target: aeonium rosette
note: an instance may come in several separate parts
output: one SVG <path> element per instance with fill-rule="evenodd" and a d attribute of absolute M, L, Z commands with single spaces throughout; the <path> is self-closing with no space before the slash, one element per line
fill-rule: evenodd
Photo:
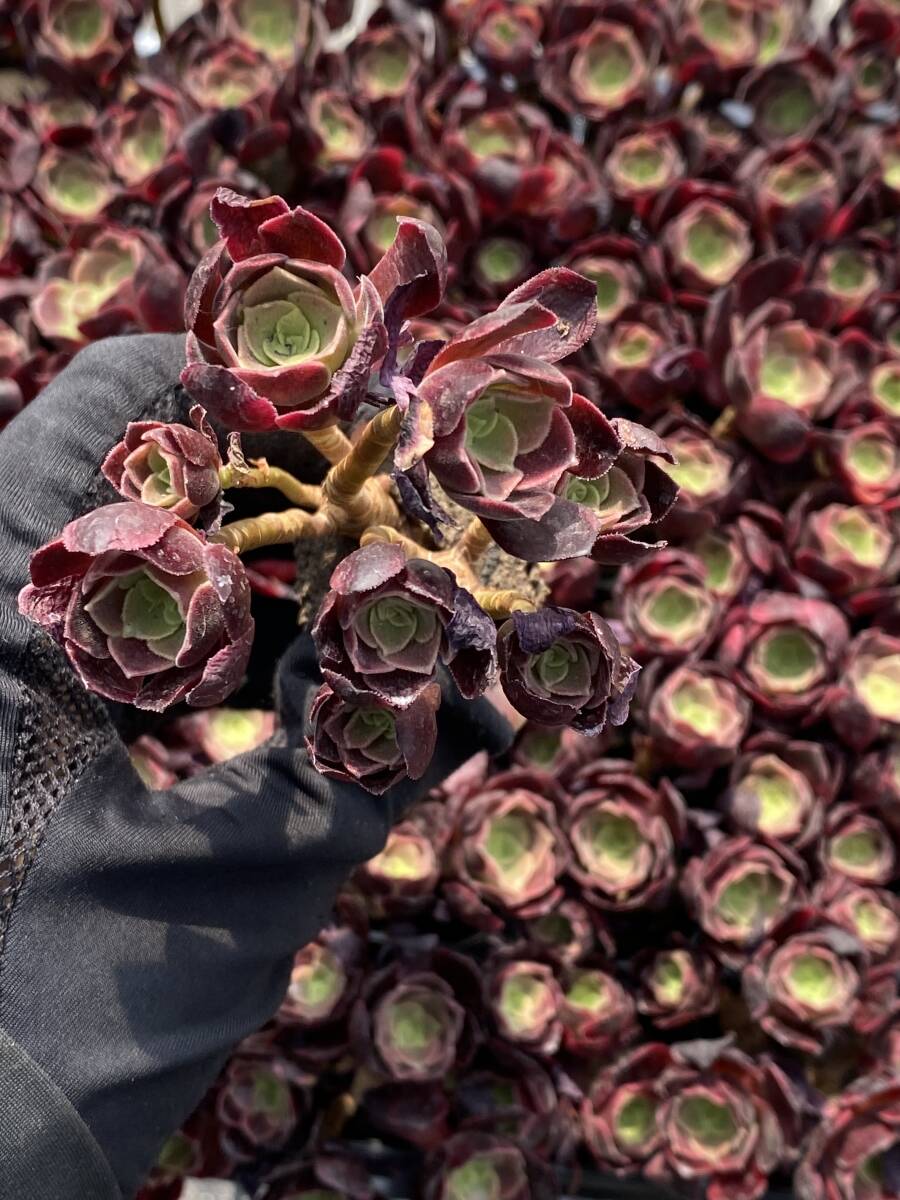
<path fill-rule="evenodd" d="M 598 1165 L 619 1175 L 637 1172 L 659 1154 L 663 1143 L 659 1118 L 665 1094 L 662 1080 L 671 1058 L 670 1047 L 649 1042 L 623 1054 L 599 1072 L 582 1107 L 582 1122 L 586 1143 Z"/>
<path fill-rule="evenodd" d="M 444 889 L 454 909 L 468 922 L 487 929 L 503 927 L 490 910 L 525 918 L 545 914 L 556 906 L 563 895 L 559 882 L 568 858 L 552 803 L 525 787 L 501 786 L 502 776 L 495 786 L 457 799 L 456 826 L 449 856 L 450 878 Z"/>
<path fill-rule="evenodd" d="M 646 1172 L 661 1181 L 693 1181 L 706 1200 L 727 1196 L 755 1200 L 765 1193 L 770 1176 L 793 1160 L 801 1134 L 801 1098 L 785 1074 L 768 1058 L 753 1060 L 723 1041 L 683 1043 L 671 1048 L 671 1064 L 660 1080 L 666 1098 L 656 1117 L 662 1136 L 661 1156 Z"/>
<path fill-rule="evenodd" d="M 816 892 L 816 899 L 829 919 L 834 923 L 846 929 L 857 938 L 874 962 L 888 961 L 896 963 L 900 954 L 900 898 L 885 889 L 861 886 L 835 872 L 825 877 Z"/>
<path fill-rule="evenodd" d="M 466 1066 L 475 1050 L 481 1003 L 481 981 L 471 962 L 451 951 L 438 950 L 409 961 L 399 960 L 370 976 L 351 1015 L 351 1034 L 360 1059 L 380 1076 L 412 1084 L 440 1080 L 456 1067 Z"/>
<path fill-rule="evenodd" d="M 498 649 L 501 684 L 510 702 L 521 714 L 544 725 L 565 725 L 587 734 L 599 734 L 608 722 L 619 726 L 627 719 L 628 705 L 636 687 L 639 668 L 622 650 L 610 626 L 598 616 L 548 606 L 534 613 L 515 612 L 498 633 Z"/>
<path fill-rule="evenodd" d="M 571 969 L 566 974 L 560 1011 L 565 1048 L 576 1057 L 608 1059 L 614 1053 L 636 1040 L 640 1032 L 633 998 L 623 985 L 610 971 L 592 967 L 579 966 Z"/>
<path fill-rule="evenodd" d="M 19 595 L 20 611 L 42 626 L 62 645 L 80 678 L 96 694 L 158 712 L 183 699 L 196 707 L 219 704 L 241 683 L 252 645 L 254 624 L 250 612 L 250 589 L 242 564 L 227 547 L 208 543 L 202 535 L 171 512 L 132 501 L 96 509 L 66 526 L 57 539 L 35 552 L 30 563 L 31 581 Z"/>
<path fill-rule="evenodd" d="M 433 755 L 437 737 L 436 712 L 440 702 L 440 686 L 431 682 L 403 709 L 392 709 L 388 704 L 363 696 L 354 701 L 347 701 L 326 684 L 317 693 L 309 713 L 310 733 L 306 740 L 311 763 L 321 774 L 340 781 L 358 784 L 373 794 L 380 794 L 405 778 L 418 779 L 425 773 Z"/>
<path fill-rule="evenodd" d="M 826 329 L 833 310 L 826 296 L 815 297 L 805 286 L 804 264 L 785 255 L 764 258 L 712 302 L 706 321 L 705 339 L 713 374 L 710 387 L 714 396 L 734 405 L 740 430 L 761 454 L 777 462 L 793 462 L 807 449 L 814 424 L 834 414 L 856 383 L 855 369 Z"/>
<path fill-rule="evenodd" d="M 855 750 L 865 749 L 879 737 L 896 734 L 900 729 L 900 639 L 876 628 L 864 629 L 851 643 L 840 681 L 831 692 L 828 709 L 831 722 L 842 740 Z"/>
<path fill-rule="evenodd" d="M 897 1193 L 897 1174 L 900 1169 L 900 1138 L 897 1115 L 900 1108 L 900 1080 L 894 1071 L 883 1070 L 857 1079 L 825 1105 L 820 1123 L 812 1135 L 795 1176 L 797 1200 L 888 1200 Z"/>
<path fill-rule="evenodd" d="M 683 891 L 689 907 L 703 930 L 716 946 L 718 955 L 727 965 L 740 964 L 747 952 L 764 939 L 788 909 L 804 899 L 806 874 L 803 862 L 786 847 L 754 842 L 749 836 L 723 840 L 702 855 L 691 859 L 682 876 Z"/>
<path fill-rule="evenodd" d="M 184 306 L 188 335 L 188 364 L 181 377 L 186 390 L 229 428 L 243 430 L 316 428 L 353 414 L 367 390 L 370 374 L 388 347 L 384 304 L 390 305 L 391 319 L 398 322 L 432 308 L 441 298 L 446 270 L 446 251 L 436 230 L 411 218 L 401 222 L 396 242 L 354 290 L 342 273 L 346 255 L 342 243 L 326 224 L 303 208 L 292 209 L 278 196 L 253 201 L 225 188 L 218 189 L 210 208 L 221 237 L 195 269 Z"/>
<path fill-rule="evenodd" d="M 417 389 L 420 413 L 405 437 L 409 450 L 399 464 L 404 471 L 421 459 L 453 501 L 480 516 L 501 548 L 517 557 L 535 560 L 568 558 L 591 552 L 598 540 L 615 533 L 624 535 L 661 517 L 674 500 L 674 486 L 647 456 L 668 454 L 664 443 L 641 427 L 626 421 L 609 422 L 592 402 L 573 391 L 571 382 L 554 364 L 584 345 L 597 325 L 596 288 L 592 281 L 562 267 L 545 270 L 513 291 L 495 311 L 473 321 L 437 351 Z"/>
<path fill-rule="evenodd" d="M 429 1165 L 424 1194 L 426 1200 L 470 1200 L 477 1196 L 489 1196 L 493 1200 L 550 1200 L 554 1192 L 552 1177 L 544 1164 L 526 1153 L 519 1141 L 480 1131 L 462 1131 L 447 1140 Z"/>
<path fill-rule="evenodd" d="M 584 900 L 595 907 L 616 912 L 662 906 L 668 897 L 676 876 L 676 856 L 685 832 L 684 801 L 665 778 L 655 790 L 619 759 L 603 759 L 588 764 L 574 777 L 572 797 L 565 806 L 562 824 L 572 850 L 569 873 L 581 887 Z"/>
<path fill-rule="evenodd" d="M 431 804 L 418 806 L 410 818 L 393 827 L 383 849 L 356 870 L 352 881 L 363 895 L 367 910 L 373 917 L 406 916 L 429 908 L 434 900 L 434 895 L 441 873 L 439 848 L 429 833 Z"/>
<path fill-rule="evenodd" d="M 168 424 L 156 421 L 129 422 L 123 438 L 108 454 L 101 467 L 104 477 L 126 498 L 168 510 L 189 522 L 196 520 L 201 526 L 210 525 L 217 515 L 222 490 L 219 475 L 222 462 L 215 436 L 201 408 L 196 407 L 190 415 L 195 427 L 174 423 Z"/>
<path fill-rule="evenodd" d="M 499 1032 L 504 1038 L 536 1053 L 554 1054 L 563 1035 L 559 1017 L 562 994 L 551 967 L 545 963 L 519 960 L 500 964 L 490 978 L 488 991 L 493 1017 Z"/>
<path fill-rule="evenodd" d="M 496 662 L 494 625 L 466 590 L 458 587 L 451 572 L 422 558 L 408 561 L 401 546 L 375 543 L 352 553 L 336 567 L 312 631 L 325 680 L 346 700 L 356 701 L 367 692 L 383 703 L 399 708 L 408 707 L 433 680 L 439 664 L 444 662 L 462 694 L 469 700 L 479 696 L 492 680 Z"/>
<path fill-rule="evenodd" d="M 650 1020 L 657 1029 L 667 1030 L 681 1027 L 717 1012 L 719 1007 L 719 971 L 714 958 L 707 951 L 677 944 L 671 948 L 649 951 L 634 963 L 638 971 L 638 1011 Z"/>
<path fill-rule="evenodd" d="M 755 1062 L 726 1043 L 698 1041 L 672 1046 L 649 1044 L 636 1049 L 598 1076 L 582 1111 L 587 1142 L 599 1165 L 623 1175 L 641 1168 L 645 1177 L 663 1184 L 684 1183 L 708 1200 L 715 1200 L 726 1195 L 755 1200 L 765 1192 L 769 1177 L 791 1161 L 801 1131 L 799 1098 L 783 1073 L 767 1059 Z"/>
<path fill-rule="evenodd" d="M 763 732 L 750 739 L 744 746 L 744 751 L 732 767 L 729 786 L 720 803 L 731 822 L 742 832 L 782 842 L 801 851 L 815 842 L 821 833 L 825 810 L 837 791 L 842 775 L 838 756 L 829 755 L 823 745 L 817 742 L 794 741 L 773 732 Z"/>
<path fill-rule="evenodd" d="M 870 1035 L 888 1020 L 892 1000 L 896 1001 L 896 983 L 891 978 L 892 968 L 877 974 L 869 969 L 868 956 L 862 943 L 845 929 L 832 924 L 825 915 L 809 908 L 795 911 L 772 932 L 745 967 L 742 976 L 743 991 L 752 1019 L 767 1033 L 784 1046 L 813 1055 L 822 1054 L 838 1032 L 851 1028 L 860 1034 Z"/>
<path fill-rule="evenodd" d="M 893 880 L 897 861 L 897 850 L 894 837 L 878 814 L 864 810 L 855 803 L 833 805 L 827 815 L 824 841 L 821 850 L 822 862 L 827 871 L 833 872 L 861 885 L 887 885 Z"/>
<path fill-rule="evenodd" d="M 802 723 L 812 723 L 828 699 L 830 685 L 838 670 L 849 636 L 847 621 L 839 609 L 822 600 L 785 593 L 768 592 L 757 595 L 747 606 L 732 608 L 718 654 L 719 661 L 760 710 L 775 718 L 797 718 Z"/>
<path fill-rule="evenodd" d="M 733 760 L 747 731 L 751 715 L 751 705 L 734 684 L 713 664 L 691 661 L 674 670 L 660 682 L 652 671 L 645 672 L 646 680 L 641 689 L 647 696 L 646 715 L 649 744 L 661 759 L 687 768 L 708 770 Z"/>

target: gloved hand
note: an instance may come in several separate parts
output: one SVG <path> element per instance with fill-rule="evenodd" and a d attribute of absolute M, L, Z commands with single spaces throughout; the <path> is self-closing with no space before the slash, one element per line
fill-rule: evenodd
<path fill-rule="evenodd" d="M 235 1043 L 269 1019 L 284 993 L 294 953 L 326 923 L 335 893 L 351 868 L 380 851 L 392 822 L 402 809 L 478 749 L 500 750 L 510 729 L 486 701 L 472 705 L 444 696 L 435 761 L 425 780 L 399 785 L 381 798 L 325 780 L 309 768 L 296 718 L 315 689 L 315 661 L 299 640 L 279 664 L 279 702 L 292 716 L 285 731 L 264 746 L 164 792 L 150 792 L 135 774 L 107 705 L 83 690 L 59 649 L 18 613 L 16 599 L 32 552 L 82 512 L 115 499 L 97 468 L 130 419 L 185 420 L 187 403 L 177 381 L 184 359 L 183 337 L 155 335 L 108 340 L 85 349 L 0 438 L 0 1198 L 103 1200 L 133 1195 L 166 1137 L 195 1107 Z"/>

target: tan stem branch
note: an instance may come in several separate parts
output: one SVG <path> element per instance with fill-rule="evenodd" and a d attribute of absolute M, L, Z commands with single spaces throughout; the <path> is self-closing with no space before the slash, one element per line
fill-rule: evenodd
<path fill-rule="evenodd" d="M 307 484 L 280 468 L 267 465 L 257 467 L 244 471 L 237 471 L 230 465 L 220 469 L 220 480 L 223 488 L 272 488 L 279 491 L 294 504 L 302 507 L 315 509 L 322 503 L 322 492 L 318 486 Z"/>
<path fill-rule="evenodd" d="M 329 471 L 323 486 L 324 495 L 335 504 L 345 506 L 360 493 L 367 481 L 376 474 L 396 441 L 400 429 L 401 415 L 397 407 L 391 407 L 376 415 L 366 426 L 356 443 L 345 457 Z"/>
<path fill-rule="evenodd" d="M 408 536 L 387 525 L 376 525 L 365 529 L 360 538 L 360 545 L 364 546 L 376 542 L 388 542 L 402 546 L 408 558 L 422 558 L 453 572 L 459 584 L 473 591 L 477 589 L 479 581 L 474 571 L 468 562 L 457 555 L 455 548 L 447 551 L 433 551 L 427 549 Z"/>
<path fill-rule="evenodd" d="M 330 531 L 330 524 L 323 513 L 312 514 L 298 508 L 276 513 L 270 513 L 237 521 L 225 526 L 209 540 L 225 545 L 238 555 L 266 546 L 289 543 L 302 538 L 318 536 Z"/>
<path fill-rule="evenodd" d="M 336 426 L 331 426 L 318 430 L 303 431 L 303 435 L 309 443 L 315 447 L 331 465 L 339 464 L 352 449 L 352 444 L 343 432 Z"/>
<path fill-rule="evenodd" d="M 508 617 L 513 611 L 528 612 L 536 611 L 537 605 L 528 598 L 513 590 L 476 589 L 474 593 L 475 599 L 488 615 L 496 619 L 502 619 Z"/>
<path fill-rule="evenodd" d="M 493 539 L 481 520 L 475 517 L 468 525 L 454 547 L 456 553 L 472 565 L 476 564 L 483 556 L 491 544 Z"/>

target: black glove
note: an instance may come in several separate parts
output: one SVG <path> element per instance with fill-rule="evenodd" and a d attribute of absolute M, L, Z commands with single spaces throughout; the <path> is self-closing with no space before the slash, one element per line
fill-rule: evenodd
<path fill-rule="evenodd" d="M 445 695 L 434 764 L 425 780 L 399 785 L 381 798 L 323 779 L 309 767 L 296 720 L 315 684 L 313 657 L 298 640 L 279 667 L 279 701 L 292 718 L 273 742 L 164 792 L 149 792 L 133 769 L 108 707 L 81 687 L 59 649 L 18 613 L 16 599 L 32 552 L 80 513 L 114 499 L 97 468 L 130 419 L 185 420 L 187 401 L 177 383 L 185 348 L 180 336 L 144 336 L 109 340 L 86 349 L 0 437 L 0 1120 L 0 1198 L 97 1200 L 134 1194 L 164 1140 L 195 1107 L 235 1043 L 268 1020 L 283 997 L 294 953 L 326 923 L 336 891 L 353 866 L 377 853 L 401 810 L 479 748 L 498 750 L 509 740 L 509 729 L 489 703 L 465 704 Z"/>

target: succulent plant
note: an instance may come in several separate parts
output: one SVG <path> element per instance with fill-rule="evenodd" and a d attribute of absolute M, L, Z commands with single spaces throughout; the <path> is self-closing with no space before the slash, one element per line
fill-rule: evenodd
<path fill-rule="evenodd" d="M 553 1054 L 561 1042 L 562 1030 L 559 1016 L 562 994 L 551 967 L 544 963 L 525 961 L 512 961 L 498 966 L 487 985 L 493 1017 L 501 1036 L 524 1049 L 543 1054 Z"/>
<path fill-rule="evenodd" d="M 382 307 L 397 288 L 411 281 L 397 275 L 397 266 L 413 275 L 430 272 L 438 299 L 447 262 L 437 232 L 413 220 L 405 222 L 401 238 L 354 291 L 341 272 L 346 256 L 344 246 L 325 223 L 301 207 L 291 210 L 279 196 L 254 201 L 223 187 L 216 194 L 211 209 L 222 236 L 194 273 L 186 300 L 185 318 L 189 329 L 188 364 L 181 379 L 188 391 L 230 429 L 313 428 L 330 422 L 339 409 L 344 416 L 353 414 L 367 386 L 370 372 L 387 348 Z M 420 295 L 429 290 L 419 283 Z"/>
<path fill-rule="evenodd" d="M 829 688 L 848 641 L 848 625 L 840 611 L 826 602 L 778 593 L 762 593 L 746 607 L 732 609 L 719 650 L 719 660 L 760 710 L 775 718 L 799 717 L 804 724 L 812 721 L 826 702 Z"/>
<path fill-rule="evenodd" d="M 895 895 L 883 889 L 859 886 L 841 875 L 825 876 L 820 886 L 818 898 L 828 919 L 846 929 L 855 936 L 873 961 L 885 960 L 894 961 L 900 951 L 900 903 Z"/>
<path fill-rule="evenodd" d="M 770 1061 L 756 1062 L 720 1043 L 685 1043 L 672 1049 L 669 1095 L 658 1117 L 665 1142 L 657 1178 L 677 1180 L 695 1180 L 709 1200 L 731 1187 L 750 1200 L 764 1194 L 769 1177 L 792 1158 L 800 1130 L 800 1100 L 786 1076 Z"/>
<path fill-rule="evenodd" d="M 495 1197 L 499 1200 L 547 1200 L 551 1192 L 544 1190 L 547 1181 L 541 1178 L 541 1190 L 536 1189 L 534 1175 L 538 1172 L 515 1142 L 484 1133 L 463 1131 L 449 1139 L 431 1164 L 425 1188 L 426 1200 L 466 1200 L 479 1194 Z"/>
<path fill-rule="evenodd" d="M 578 1057 L 591 1057 L 606 1058 L 639 1037 L 634 1000 L 616 978 L 606 971 L 591 967 L 579 966 L 570 970 L 564 980 L 560 1016 L 563 1028 L 563 1043 L 567 1051 Z"/>
<path fill-rule="evenodd" d="M 851 643 L 840 682 L 832 693 L 829 705 L 829 716 L 840 737 L 855 749 L 864 749 L 878 738 L 895 733 L 900 723 L 900 639 L 873 628 L 862 631 Z"/>
<path fill-rule="evenodd" d="M 663 907 L 676 881 L 678 851 L 685 832 L 685 814 L 683 800 L 665 778 L 655 790 L 617 760 L 609 759 L 590 763 L 575 777 L 574 796 L 566 807 L 563 826 L 571 848 L 570 876 L 577 881 L 586 903 L 616 912 Z"/>
<path fill-rule="evenodd" d="M 689 768 L 719 766 L 734 760 L 748 727 L 750 716 L 750 704 L 733 683 L 711 664 L 683 665 L 672 671 L 653 692 L 646 711 L 649 737 L 654 750 L 665 761 Z"/>
<path fill-rule="evenodd" d="M 878 817 L 864 811 L 852 804 L 839 804 L 830 809 L 827 817 L 822 854 L 825 867 L 861 885 L 884 885 L 892 879 L 896 861 L 896 849 L 889 831 Z"/>
<path fill-rule="evenodd" d="M 397 825 L 390 831 L 384 849 L 356 870 L 355 881 L 365 897 L 369 909 L 379 915 L 407 915 L 430 907 L 441 873 L 438 852 L 425 829 L 421 829 L 413 818 Z"/>
<path fill-rule="evenodd" d="M 743 990 L 751 1016 L 766 1033 L 785 1046 L 811 1054 L 823 1054 L 829 1043 L 829 1035 L 858 1024 L 864 991 L 867 963 L 864 945 L 845 929 L 830 924 L 828 919 L 813 910 L 800 910 L 779 924 L 755 953 L 742 972 Z"/>
<path fill-rule="evenodd" d="M 448 951 L 436 951 L 427 961 L 406 963 L 399 961 L 370 976 L 351 1016 L 351 1032 L 358 1054 L 383 1078 L 412 1084 L 439 1081 L 453 1068 L 466 1066 L 474 1053 L 481 983 L 471 964 Z"/>
<path fill-rule="evenodd" d="M 715 1013 L 719 1006 L 719 975 L 714 958 L 704 951 L 677 945 L 669 949 L 649 952 L 638 965 L 638 1012 L 648 1018 L 656 1029 L 668 1030 L 682 1027 Z"/>
<path fill-rule="evenodd" d="M 839 597 L 863 588 L 881 585 L 894 576 L 900 555 L 896 525 L 890 516 L 862 505 L 846 504 L 831 496 L 817 497 L 812 493 L 793 507 L 788 517 L 786 531 L 790 540 L 793 560 L 800 572 L 822 584 L 831 594 Z"/>
<path fill-rule="evenodd" d="M 779 841 L 801 850 L 814 843 L 821 834 L 826 806 L 833 798 L 840 782 L 840 768 L 819 743 L 789 740 L 774 733 L 761 733 L 746 742 L 743 755 L 732 765 L 730 786 L 722 801 L 723 807 L 733 824 L 750 835 Z"/>
<path fill-rule="evenodd" d="M 541 915 L 555 908 L 562 895 L 558 881 L 566 864 L 565 846 L 552 805 L 537 792 L 517 788 L 506 790 L 487 790 L 466 798 L 456 816 L 456 828 L 450 854 L 455 881 L 451 892 L 455 905 L 482 921 L 493 908 L 525 917 Z"/>
<path fill-rule="evenodd" d="M 325 678 L 339 694 L 352 701 L 367 695 L 393 707 L 408 707 L 431 684 L 440 661 L 446 665 L 463 695 L 470 699 L 480 695 L 492 680 L 496 662 L 494 625 L 465 589 L 458 587 L 451 572 L 424 559 L 407 560 L 403 549 L 395 545 L 371 544 L 351 554 L 336 567 L 312 631 Z"/>
<path fill-rule="evenodd" d="M 617 582 L 618 606 L 630 636 L 629 649 L 640 660 L 656 657 L 675 659 L 701 655 L 711 643 L 717 630 L 720 612 L 719 600 L 707 585 L 707 573 L 703 562 L 682 552 L 661 550 L 647 562 L 622 571 Z"/>
<path fill-rule="evenodd" d="M 418 779 L 425 773 L 433 755 L 437 737 L 436 712 L 440 703 L 440 686 L 429 682 L 404 709 L 394 709 L 384 701 L 364 693 L 352 700 L 347 700 L 326 684 L 317 692 L 309 713 L 310 732 L 306 740 L 311 763 L 324 776 L 357 785 L 378 796 L 404 778 Z"/>
<path fill-rule="evenodd" d="M 238 1161 L 250 1161 L 262 1151 L 274 1151 L 284 1146 L 295 1131 L 304 1114 L 306 1101 L 305 1090 L 310 1081 L 308 1076 L 287 1059 L 272 1053 L 262 1056 L 252 1052 L 239 1053 L 230 1060 L 223 1073 L 216 1097 L 216 1116 L 232 1157 Z"/>
<path fill-rule="evenodd" d="M 151 235 L 107 224 L 73 237 L 70 248 L 45 265 L 46 273 L 31 302 L 31 319 L 44 337 L 70 351 L 95 338 L 118 333 L 135 327 L 153 332 L 173 332 L 180 324 L 177 312 L 184 294 L 185 277 Z"/>
<path fill-rule="evenodd" d="M 207 544 L 200 534 L 168 510 L 130 501 L 94 510 L 67 525 L 58 539 L 37 551 L 30 562 L 31 581 L 19 595 L 20 610 L 47 630 L 63 647 L 84 685 L 109 698 L 158 712 L 181 700 L 199 707 L 219 704 L 241 683 L 253 637 L 249 585 L 239 559 L 223 545 Z"/>
<path fill-rule="evenodd" d="M 196 520 L 199 525 L 210 524 L 211 516 L 204 520 L 204 512 L 216 507 L 221 494 L 219 474 L 222 463 L 215 437 L 200 409 L 196 414 L 196 427 L 150 421 L 129 423 L 123 439 L 110 451 L 101 468 L 108 481 L 127 499 L 165 509 L 189 522 Z"/>
<path fill-rule="evenodd" d="M 565 725 L 585 734 L 599 734 L 607 723 L 618 726 L 626 720 L 629 702 L 637 684 L 638 665 L 622 653 L 612 628 L 594 613 L 580 614 L 572 610 L 545 607 L 535 613 L 514 613 L 497 634 L 501 685 L 513 706 L 525 717 L 549 726 Z"/>
<path fill-rule="evenodd" d="M 796 1174 L 795 1183 L 799 1200 L 836 1200 L 856 1194 L 875 1198 L 888 1197 L 896 1188 L 895 1178 L 898 1141 L 894 1116 L 899 1095 L 896 1073 L 884 1072 L 865 1076 L 855 1081 L 843 1092 L 828 1101 L 823 1111 L 821 1123 L 812 1135 Z"/>
<path fill-rule="evenodd" d="M 692 858 L 682 875 L 682 884 L 685 897 L 700 926 L 717 947 L 717 952 L 727 964 L 740 963 L 744 955 L 763 940 L 777 924 L 785 912 L 805 899 L 805 874 L 802 862 L 786 848 L 754 841 L 746 836 L 720 841 L 702 857 Z"/>

